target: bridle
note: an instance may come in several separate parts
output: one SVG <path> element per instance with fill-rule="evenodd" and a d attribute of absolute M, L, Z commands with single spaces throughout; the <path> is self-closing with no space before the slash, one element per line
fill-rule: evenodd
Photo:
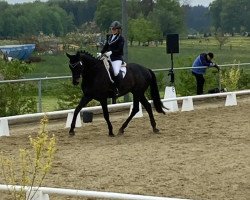
<path fill-rule="evenodd" d="M 70 62 L 69 64 L 71 68 L 75 68 L 79 63 L 82 67 L 82 64 L 83 66 L 82 61 L 78 61 L 78 62 L 71 64 Z"/>

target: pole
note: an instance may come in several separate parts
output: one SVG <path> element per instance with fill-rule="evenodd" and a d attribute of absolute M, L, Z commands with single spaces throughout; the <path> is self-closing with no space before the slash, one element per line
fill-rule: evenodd
<path fill-rule="evenodd" d="M 128 20 L 127 13 L 127 5 L 126 0 L 121 0 L 122 10 L 122 26 L 123 30 L 122 33 L 125 40 L 124 47 L 124 57 L 123 55 L 125 62 L 129 63 L 128 62 L 128 47 L 127 43 L 128 35 L 128 22 L 127 18 Z M 124 97 L 124 102 L 128 102 L 129 100 L 129 96 L 127 93 Z"/>
<path fill-rule="evenodd" d="M 41 78 L 38 82 L 38 112 L 41 113 L 42 111 L 42 82 Z"/>
<path fill-rule="evenodd" d="M 168 74 L 170 77 L 170 82 L 173 87 L 174 84 L 175 79 L 174 81 L 175 78 L 174 77 L 173 65 L 174 67 L 173 60 L 173 54 L 171 51 L 171 67 Z"/>
<path fill-rule="evenodd" d="M 127 5 L 126 0 L 121 0 L 122 8 L 122 29 L 123 27 L 122 33 L 125 40 L 124 47 L 124 59 L 127 63 L 128 61 L 128 47 L 127 43 L 128 39 L 127 41 L 128 37 L 128 23 L 127 18 L 128 20 L 127 13 Z"/>

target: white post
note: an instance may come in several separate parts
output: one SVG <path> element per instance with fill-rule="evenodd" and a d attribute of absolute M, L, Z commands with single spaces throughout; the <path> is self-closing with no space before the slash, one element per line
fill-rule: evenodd
<path fill-rule="evenodd" d="M 3 136 L 10 136 L 9 132 L 8 119 L 3 119 L 5 118 L 1 119 L 0 117 L 0 137 Z"/>
<path fill-rule="evenodd" d="M 225 106 L 232 106 L 237 105 L 237 103 L 236 94 L 234 93 L 230 93 L 232 94 L 228 94 L 226 98 Z"/>
<path fill-rule="evenodd" d="M 182 109 L 181 111 L 189 111 L 194 110 L 193 102 L 192 97 L 186 97 L 188 98 L 184 99 L 183 98 Z"/>
<path fill-rule="evenodd" d="M 69 112 L 67 118 L 66 124 L 65 128 L 67 128 L 71 127 L 71 123 L 73 118 L 74 113 L 73 112 Z M 75 127 L 81 127 L 82 125 L 81 121 L 80 112 L 77 116 Z"/>
<path fill-rule="evenodd" d="M 26 193 L 26 200 L 49 200 L 49 196 L 48 194 L 44 194 L 42 191 L 36 190 L 28 190 Z"/>
<path fill-rule="evenodd" d="M 170 110 L 165 110 L 168 111 L 172 112 L 179 111 L 178 104 L 177 105 L 177 100 L 172 100 L 174 101 L 163 102 L 164 107 L 168 108 Z M 168 87 L 168 85 L 165 89 L 164 99 L 175 98 L 176 98 L 176 93 L 175 88 L 174 86 Z"/>
<path fill-rule="evenodd" d="M 142 108 L 142 106 L 140 102 L 139 105 L 139 110 L 135 115 L 133 118 L 138 118 L 143 117 Z M 130 107 L 129 116 L 131 114 L 133 107 L 133 103 Z"/>

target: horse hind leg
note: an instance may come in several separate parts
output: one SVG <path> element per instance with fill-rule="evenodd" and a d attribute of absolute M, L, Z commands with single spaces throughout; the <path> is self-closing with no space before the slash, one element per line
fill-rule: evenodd
<path fill-rule="evenodd" d="M 129 123 L 135 115 L 139 110 L 139 101 L 138 99 L 134 97 L 133 104 L 133 108 L 131 112 L 131 113 L 127 119 L 123 124 L 119 130 L 118 135 L 123 135 L 125 129 L 128 125 Z"/>
<path fill-rule="evenodd" d="M 154 134 L 155 133 L 158 133 L 159 131 L 160 130 L 156 128 L 156 124 L 153 113 L 151 105 L 148 101 L 144 95 L 143 96 L 140 100 L 141 104 L 143 105 L 147 112 L 149 116 L 151 125 L 153 129 Z"/>

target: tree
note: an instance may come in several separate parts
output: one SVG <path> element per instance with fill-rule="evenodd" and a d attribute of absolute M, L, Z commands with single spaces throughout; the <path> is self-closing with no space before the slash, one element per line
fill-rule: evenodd
<path fill-rule="evenodd" d="M 34 35 L 38 35 L 40 31 L 44 32 L 46 34 L 50 34 L 52 33 L 58 36 L 64 34 L 68 32 L 74 28 L 72 18 L 61 8 L 56 5 L 50 5 L 46 3 L 36 2 L 32 3 L 20 4 L 9 6 L 0 13 L 0 24 L 1 36 L 6 37 L 10 36 L 13 37 L 19 37 L 25 35 L 25 37 Z"/>
<path fill-rule="evenodd" d="M 152 13 L 150 14 L 148 19 L 151 19 L 153 23 L 160 27 L 163 34 L 164 35 L 175 32 L 180 32 L 184 29 L 183 18 L 183 13 L 178 0 L 158 0 Z"/>
<path fill-rule="evenodd" d="M 147 41 L 148 45 L 150 41 L 159 40 L 160 30 L 160 29 L 155 26 L 152 22 L 147 20 L 142 16 L 141 17 L 137 19 L 133 19 L 129 20 L 129 32 L 128 37 L 131 45 L 132 45 L 134 40 L 138 41 L 140 46 L 141 43 L 145 44 Z"/>
<path fill-rule="evenodd" d="M 199 32 L 204 32 L 202 33 L 209 32 L 209 28 L 211 24 L 210 16 L 209 15 L 209 11 L 208 7 L 200 6 L 196 6 L 192 7 L 188 5 L 181 6 L 184 11 L 184 18 L 185 24 L 188 29 L 193 29 Z"/>
<path fill-rule="evenodd" d="M 149 15 L 149 13 L 153 11 L 154 5 L 154 3 L 155 5 L 154 0 L 141 0 L 140 3 L 141 10 L 145 18 L 146 17 Z"/>
<path fill-rule="evenodd" d="M 100 28 L 100 30 L 105 31 L 107 31 L 112 21 L 116 20 L 121 21 L 121 2 L 117 0 L 103 0 L 98 2 L 97 9 L 95 13 L 95 17 L 94 18 L 96 23 Z"/>
<path fill-rule="evenodd" d="M 250 24 L 249 20 L 250 14 L 249 9 L 250 11 L 250 1 L 248 0 L 216 0 L 211 4 L 210 8 L 210 12 L 212 17 L 212 22 L 216 29 L 220 28 L 225 32 L 232 33 L 232 35 L 236 32 L 240 32 L 242 29 L 242 27 L 245 27 L 245 30 L 250 30 Z"/>

